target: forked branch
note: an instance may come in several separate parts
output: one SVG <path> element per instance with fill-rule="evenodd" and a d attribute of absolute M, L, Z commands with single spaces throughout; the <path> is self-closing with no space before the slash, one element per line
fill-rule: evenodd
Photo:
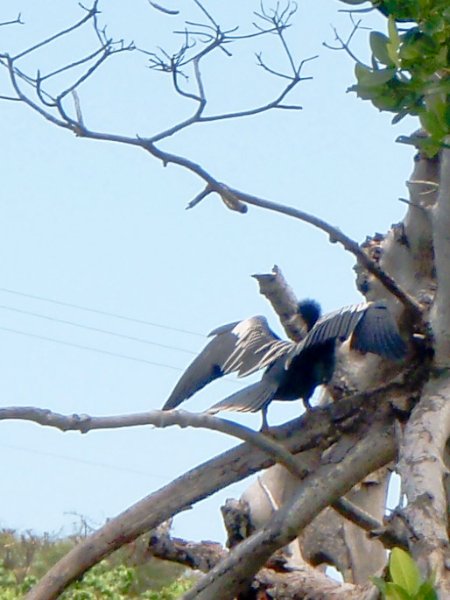
<path fill-rule="evenodd" d="M 359 244 L 325 221 L 298 209 L 274 202 L 228 187 L 198 164 L 185 157 L 162 150 L 157 143 L 195 124 L 250 116 L 276 108 L 294 108 L 283 104 L 284 99 L 303 79 L 300 72 L 308 59 L 296 63 L 285 38 L 285 32 L 296 9 L 295 5 L 290 3 L 282 10 L 278 4 L 275 10 L 262 9 L 257 15 L 267 26 L 259 26 L 258 35 L 276 34 L 281 42 L 291 71 L 282 77 L 287 79 L 287 84 L 278 96 L 266 104 L 246 110 L 215 115 L 204 115 L 207 99 L 200 69 L 200 61 L 217 49 L 223 49 L 231 43 L 249 36 L 236 34 L 236 28 L 224 32 L 199 1 L 195 2 L 207 19 L 207 24 L 196 24 L 189 22 L 190 27 L 195 25 L 200 28 L 195 37 L 192 30 L 186 29 L 183 33 L 185 37 L 181 48 L 173 57 L 162 51 L 162 55 L 151 54 L 153 65 L 171 74 L 176 92 L 197 104 L 196 108 L 190 117 L 150 137 L 132 137 L 94 131 L 87 128 L 79 117 L 81 113 L 80 102 L 77 95 L 75 116 L 70 116 L 64 104 L 65 97 L 76 91 L 81 84 L 91 77 L 103 62 L 110 56 L 118 52 L 134 50 L 134 45 L 125 45 L 122 41 L 114 42 L 98 24 L 97 10 L 98 0 L 96 0 L 83 18 L 77 23 L 12 57 L 5 53 L 0 55 L 0 63 L 7 68 L 11 83 L 18 99 L 55 125 L 70 130 L 78 136 L 103 141 L 108 141 L 141 147 L 165 165 L 172 163 L 190 171 L 202 179 L 206 187 L 191 203 L 191 208 L 213 192 L 218 194 L 228 208 L 245 213 L 249 204 L 307 222 L 328 234 L 332 242 L 338 242 L 356 257 L 359 262 L 383 284 L 386 289 L 400 300 L 417 322 L 423 320 L 420 305 L 386 273 L 366 255 Z M 68 35 L 91 20 L 97 38 L 100 43 L 100 50 L 48 74 L 32 77 L 22 72 L 16 63 L 22 57 L 62 36 Z M 54 97 L 42 88 L 44 82 L 60 73 L 80 64 L 88 63 L 94 60 L 81 76 Z M 193 65 L 197 90 L 193 93 L 182 90 L 178 78 L 183 68 Z M 21 81 L 37 93 L 37 100 L 22 88 Z M 203 47 L 193 53 L 189 52 L 203 41 Z"/>

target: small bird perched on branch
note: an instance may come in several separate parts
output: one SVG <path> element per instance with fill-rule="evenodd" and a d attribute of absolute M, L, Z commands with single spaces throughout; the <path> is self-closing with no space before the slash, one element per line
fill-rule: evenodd
<path fill-rule="evenodd" d="M 163 410 L 173 409 L 212 381 L 228 373 L 237 372 L 240 378 L 262 369 L 266 369 L 260 381 L 234 393 L 211 407 L 208 412 L 213 414 L 223 410 L 249 412 L 263 411 L 263 428 L 267 428 L 266 412 L 271 400 L 295 400 L 301 398 L 307 408 L 316 386 L 330 382 L 334 372 L 336 345 L 350 338 L 350 348 L 361 353 L 373 353 L 389 360 L 401 360 L 406 355 L 406 345 L 399 333 L 398 327 L 385 302 L 379 301 L 349 306 L 321 317 L 321 309 L 316 301 L 304 300 L 298 304 L 298 311 L 304 322 L 307 333 L 302 341 L 297 343 L 280 339 L 269 327 L 265 317 L 258 316 L 219 327 L 210 333 L 213 338 L 185 371 L 164 405 Z"/>

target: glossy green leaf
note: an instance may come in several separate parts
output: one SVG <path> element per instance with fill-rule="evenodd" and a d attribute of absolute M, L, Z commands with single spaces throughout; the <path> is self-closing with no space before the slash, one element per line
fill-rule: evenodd
<path fill-rule="evenodd" d="M 438 595 L 434 588 L 432 581 L 428 580 L 421 585 L 416 596 L 415 596 L 414 600 L 438 600 Z"/>
<path fill-rule="evenodd" d="M 387 65 L 392 65 L 393 63 L 389 55 L 388 48 L 389 38 L 383 34 L 379 32 L 374 31 L 370 33 L 369 41 L 371 49 L 374 56 L 380 63 Z"/>
<path fill-rule="evenodd" d="M 371 69 L 360 64 L 356 64 L 355 69 L 355 74 L 357 78 L 358 84 L 363 87 L 374 87 L 379 86 L 383 84 L 392 79 L 395 75 L 395 68 L 390 68 L 375 70 Z"/>
<path fill-rule="evenodd" d="M 419 116 L 422 127 L 433 137 L 437 139 L 442 138 L 446 132 L 439 119 L 433 112 L 429 111 L 422 111 Z"/>
<path fill-rule="evenodd" d="M 403 37 L 401 46 L 399 52 L 400 58 L 407 60 L 423 60 L 430 56 L 436 55 L 440 48 L 431 35 L 421 33 L 417 27 L 411 30 Z"/>
<path fill-rule="evenodd" d="M 390 15 L 388 20 L 388 24 L 389 42 L 387 45 L 387 50 L 389 57 L 393 64 L 394 64 L 400 69 L 401 65 L 400 60 L 398 55 L 400 44 L 400 38 L 396 26 L 395 19 Z"/>
<path fill-rule="evenodd" d="M 412 596 L 416 594 L 421 584 L 421 577 L 420 572 L 416 564 L 409 554 L 400 548 L 394 548 L 391 553 L 389 564 L 389 570 L 393 583 L 398 585 Z"/>
<path fill-rule="evenodd" d="M 417 148 L 428 158 L 432 158 L 437 155 L 440 150 L 441 150 L 443 146 L 442 142 L 434 140 L 430 138 L 419 138 L 416 143 Z"/>
<path fill-rule="evenodd" d="M 404 589 L 399 585 L 395 583 L 391 582 L 386 582 L 385 596 L 386 600 L 413 600 L 413 596 L 412 596 Z"/>
<path fill-rule="evenodd" d="M 388 28 L 389 38 L 391 43 L 395 49 L 398 49 L 400 45 L 400 37 L 398 33 L 397 28 L 394 17 L 390 16 L 388 20 Z"/>

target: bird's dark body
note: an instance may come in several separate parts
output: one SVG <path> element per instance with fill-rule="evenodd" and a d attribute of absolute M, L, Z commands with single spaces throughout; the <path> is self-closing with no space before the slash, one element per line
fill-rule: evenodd
<path fill-rule="evenodd" d="M 279 384 L 274 396 L 274 400 L 294 400 L 302 398 L 307 405 L 314 392 L 315 388 L 319 385 L 327 383 L 331 380 L 334 370 L 335 364 L 335 341 L 332 340 L 325 343 L 308 348 L 303 352 L 293 357 L 288 369 L 284 369 L 284 363 L 283 359 L 277 359 L 283 362 L 283 370 L 280 375 Z"/>
<path fill-rule="evenodd" d="M 214 405 L 209 411 L 213 413 L 223 410 L 250 411 L 266 410 L 272 400 L 295 400 L 301 398 L 307 406 L 316 387 L 331 380 L 335 367 L 335 352 L 337 343 L 350 338 L 350 347 L 362 353 L 371 352 L 390 360 L 400 360 L 406 355 L 406 346 L 399 334 L 397 326 L 385 303 L 381 301 L 347 307 L 320 318 L 320 307 L 313 301 L 308 300 L 299 304 L 299 313 L 303 318 L 307 332 L 304 339 L 298 343 L 283 341 L 271 331 L 264 317 L 255 317 L 220 327 L 210 334 L 213 338 L 204 349 L 194 360 L 182 376 L 164 405 L 163 410 L 173 409 L 213 380 L 235 370 L 241 377 L 265 368 L 261 380 L 235 393 Z"/>

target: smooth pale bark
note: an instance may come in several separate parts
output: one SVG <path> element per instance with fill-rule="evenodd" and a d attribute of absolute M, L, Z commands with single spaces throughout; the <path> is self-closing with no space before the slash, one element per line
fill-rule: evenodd
<path fill-rule="evenodd" d="M 434 337 L 434 378 L 425 386 L 421 401 L 414 410 L 406 426 L 400 448 L 399 470 L 407 500 L 405 512 L 411 532 L 410 545 L 413 554 L 418 561 L 425 575 L 434 574 L 437 586 L 442 598 L 450 598 L 450 559 L 448 529 L 448 500 L 447 489 L 448 472 L 445 462 L 447 444 L 450 434 L 450 227 L 450 150 L 442 150 L 439 177 L 439 190 L 433 192 L 436 200 L 431 210 L 435 269 L 437 287 L 433 306 L 430 315 L 430 322 Z"/>
<path fill-rule="evenodd" d="M 437 285 L 436 296 L 431 315 L 431 323 L 435 340 L 434 348 L 435 352 L 435 362 L 438 369 L 449 369 L 450 365 L 450 150 L 442 150 L 442 156 L 438 196 L 438 200 L 433 210 L 433 231 L 435 262 Z"/>
<path fill-rule="evenodd" d="M 323 464 L 312 474 L 294 496 L 292 500 L 277 511 L 265 526 L 234 549 L 227 558 L 216 567 L 188 592 L 183 596 L 184 600 L 210 600 L 215 597 L 224 600 L 232 600 L 237 594 L 245 589 L 249 581 L 276 550 L 288 544 L 297 537 L 303 528 L 329 504 L 346 493 L 357 483 L 370 473 L 383 466 L 394 458 L 395 449 L 392 428 L 385 422 L 368 431 L 352 446 L 348 447 L 348 440 L 344 436 L 337 445 L 342 454 L 340 461 Z"/>
<path fill-rule="evenodd" d="M 407 424 L 400 445 L 400 460 L 397 467 L 402 479 L 402 489 L 407 499 L 407 505 L 404 512 L 409 530 L 410 549 L 421 567 L 424 575 L 428 576 L 433 572 L 442 598 L 450 598 L 450 558 L 448 534 L 447 506 L 448 500 L 445 487 L 448 471 L 443 459 L 447 441 L 450 434 L 450 378 L 446 377 L 429 382 L 425 387 L 421 402 L 415 408 Z"/>

